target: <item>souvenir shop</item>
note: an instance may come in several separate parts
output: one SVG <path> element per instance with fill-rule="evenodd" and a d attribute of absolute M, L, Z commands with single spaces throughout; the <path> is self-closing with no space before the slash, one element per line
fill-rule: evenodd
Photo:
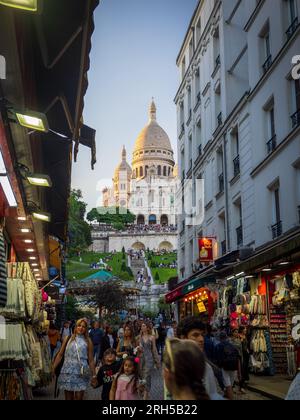
<path fill-rule="evenodd" d="M 255 374 L 272 376 L 277 375 L 294 376 L 300 364 L 300 340 L 293 339 L 292 333 L 295 317 L 300 316 L 300 271 L 296 265 L 287 271 L 267 274 L 273 270 L 267 269 L 258 274 L 250 275 L 241 274 L 229 277 L 223 283 L 219 283 L 219 293 L 215 313 L 210 323 L 217 328 L 225 328 L 229 334 L 233 330 L 243 326 L 247 328 L 251 356 L 250 361 L 250 371 Z"/>
<path fill-rule="evenodd" d="M 49 345 L 47 338 L 48 330 L 50 322 L 49 318 L 55 319 L 55 301 L 51 300 L 46 293 L 40 290 L 29 263 L 6 263 L 7 280 L 6 278 L 7 293 L 6 306 L 0 306 L 0 315 L 3 321 L 2 330 L 2 335 L 0 342 L 0 400 L 32 400 L 32 389 L 38 387 L 44 387 L 49 385 L 51 381 L 51 359 Z M 1 267 L 5 267 L 2 260 Z"/>

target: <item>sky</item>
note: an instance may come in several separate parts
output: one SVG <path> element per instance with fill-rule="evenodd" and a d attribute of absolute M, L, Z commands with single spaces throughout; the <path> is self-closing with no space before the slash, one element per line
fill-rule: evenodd
<path fill-rule="evenodd" d="M 85 99 L 84 123 L 96 129 L 97 161 L 93 172 L 90 166 L 90 150 L 81 145 L 77 163 L 73 163 L 72 187 L 82 190 L 84 200 L 88 205 L 88 210 L 101 205 L 101 190 L 106 186 L 111 186 L 115 167 L 120 163 L 122 146 L 125 145 L 127 152 L 127 161 L 131 165 L 133 151 L 136 138 L 148 122 L 148 109 L 153 96 L 157 107 L 157 121 L 168 134 L 176 156 L 177 119 L 174 99 L 179 86 L 179 71 L 175 63 L 198 0 L 102 0 L 95 12 L 95 31 L 92 38 L 91 67 L 88 74 L 89 86 Z"/>

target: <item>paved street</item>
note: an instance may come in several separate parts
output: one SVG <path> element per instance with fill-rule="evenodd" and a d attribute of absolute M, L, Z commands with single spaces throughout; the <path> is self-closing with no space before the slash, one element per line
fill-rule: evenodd
<path fill-rule="evenodd" d="M 152 382 L 152 388 L 150 396 L 150 400 L 156 401 L 163 400 L 163 384 L 162 380 L 161 371 L 154 370 L 156 371 L 153 373 Z M 53 400 L 54 390 L 54 384 L 48 388 L 35 391 L 35 400 Z M 246 394 L 240 395 L 236 393 L 234 398 L 237 400 L 245 400 L 243 401 L 252 400 L 271 400 L 259 394 L 253 392 L 247 391 Z M 85 400 L 101 400 L 101 389 L 94 389 L 89 387 L 85 396 Z M 63 393 L 60 393 L 58 400 L 63 400 L 64 398 Z"/>

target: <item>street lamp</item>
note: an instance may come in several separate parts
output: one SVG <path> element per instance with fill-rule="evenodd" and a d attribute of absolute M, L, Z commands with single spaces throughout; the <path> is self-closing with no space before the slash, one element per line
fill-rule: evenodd
<path fill-rule="evenodd" d="M 42 174 L 31 173 L 29 169 L 26 165 L 19 163 L 17 163 L 16 167 L 19 171 L 20 175 L 23 179 L 28 181 L 31 185 L 41 187 L 52 187 L 52 183 L 51 179 L 48 175 Z"/>
<path fill-rule="evenodd" d="M 51 215 L 49 213 L 38 211 L 33 211 L 31 216 L 37 220 L 39 220 L 45 222 L 51 222 Z"/>
<path fill-rule="evenodd" d="M 0 4 L 4 5 L 5 6 L 19 9 L 33 12 L 37 12 L 38 10 L 38 0 L 0 0 Z"/>

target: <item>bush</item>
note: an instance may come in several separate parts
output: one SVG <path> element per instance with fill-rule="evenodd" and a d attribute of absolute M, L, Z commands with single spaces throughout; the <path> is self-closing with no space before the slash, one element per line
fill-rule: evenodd
<path fill-rule="evenodd" d="M 127 266 L 125 262 L 123 261 L 121 266 L 121 270 L 122 272 L 126 272 L 127 270 Z"/>
<path fill-rule="evenodd" d="M 151 260 L 150 268 L 151 267 L 152 268 L 156 268 L 156 264 L 155 261 Z"/>
<path fill-rule="evenodd" d="M 123 245 L 122 249 L 122 253 L 125 254 L 125 247 Z"/>
<path fill-rule="evenodd" d="M 156 281 L 159 281 L 160 280 L 160 276 L 158 272 L 159 271 L 156 271 L 155 278 Z"/>
<path fill-rule="evenodd" d="M 122 271 L 119 275 L 120 278 L 125 281 L 129 281 L 133 279 L 132 278 L 128 272 L 126 271 L 127 272 Z"/>
<path fill-rule="evenodd" d="M 116 230 L 121 231 L 125 229 L 125 228 L 124 224 L 120 222 L 117 222 L 113 224 L 113 228 Z"/>
<path fill-rule="evenodd" d="M 133 278 L 133 273 L 130 267 L 127 267 L 127 271 L 131 278 Z"/>

